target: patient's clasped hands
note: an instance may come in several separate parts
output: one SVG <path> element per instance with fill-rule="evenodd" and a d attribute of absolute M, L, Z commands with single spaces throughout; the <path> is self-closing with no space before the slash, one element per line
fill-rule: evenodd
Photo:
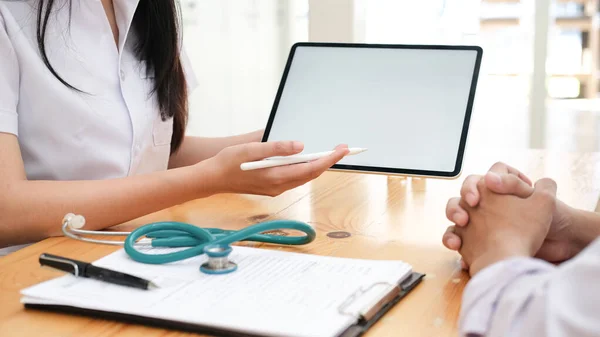
<path fill-rule="evenodd" d="M 446 212 L 447 218 L 455 224 L 447 229 L 442 241 L 447 248 L 458 251 L 462 257 L 464 267 L 473 275 L 491 264 L 513 257 L 537 257 L 550 262 L 560 262 L 575 256 L 580 250 L 574 238 L 571 217 L 572 209 L 556 198 L 557 185 L 550 179 L 541 179 L 534 184 L 518 170 L 502 163 L 496 163 L 485 176 L 472 175 L 465 180 L 461 189 L 461 196 L 448 201 Z"/>

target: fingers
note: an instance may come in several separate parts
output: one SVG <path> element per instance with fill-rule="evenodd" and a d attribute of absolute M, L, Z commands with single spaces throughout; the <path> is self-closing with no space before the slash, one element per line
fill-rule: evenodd
<path fill-rule="evenodd" d="M 480 202 L 480 194 L 478 188 L 478 184 L 483 180 L 487 188 L 491 191 L 500 194 L 509 194 L 524 198 L 529 197 L 533 192 L 532 184 L 530 179 L 516 169 L 503 163 L 499 162 L 492 166 L 487 174 L 483 177 L 476 175 L 472 175 L 466 178 L 461 188 L 461 197 L 469 206 L 474 207 Z"/>
<path fill-rule="evenodd" d="M 486 187 L 492 191 L 499 194 L 507 194 L 514 195 L 521 198 L 526 198 L 530 196 L 533 192 L 534 188 L 529 184 L 518 176 L 513 174 L 499 174 L 490 171 L 485 175 L 484 179 Z"/>
<path fill-rule="evenodd" d="M 268 157 L 279 156 L 287 156 L 300 153 L 304 148 L 303 143 L 296 141 L 277 141 L 275 142 L 259 142 L 244 144 L 242 153 L 241 154 L 243 161 L 249 161 L 260 160 Z"/>
<path fill-rule="evenodd" d="M 449 200 L 446 207 L 446 215 L 447 219 L 453 222 L 459 226 L 466 226 L 468 222 L 468 214 L 460 205 L 460 198 L 456 197 Z"/>
<path fill-rule="evenodd" d="M 461 247 L 462 243 L 460 237 L 454 233 L 455 227 L 453 226 L 449 226 L 443 236 L 442 241 L 445 247 L 451 250 L 453 250 L 458 251 Z"/>
<path fill-rule="evenodd" d="M 461 187 L 460 195 L 466 202 L 469 206 L 474 207 L 479 203 L 479 199 L 480 197 L 479 192 L 477 188 L 477 184 L 483 177 L 479 175 L 471 175 L 466 178 Z"/>
<path fill-rule="evenodd" d="M 442 241 L 445 247 L 451 250 L 460 251 L 462 244 L 461 234 L 464 229 L 453 226 L 449 226 L 443 236 Z M 460 260 L 461 268 L 463 270 L 470 270 L 468 265 L 462 257 Z"/>
<path fill-rule="evenodd" d="M 533 185 L 532 181 L 520 171 L 506 164 L 501 162 L 497 162 L 490 168 L 489 172 L 493 172 L 498 174 L 499 175 L 511 174 L 516 176 L 522 180 L 526 183 L 531 186 Z"/>

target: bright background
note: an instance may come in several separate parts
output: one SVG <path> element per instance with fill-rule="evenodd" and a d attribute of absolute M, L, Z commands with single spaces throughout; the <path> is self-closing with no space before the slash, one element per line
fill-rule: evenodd
<path fill-rule="evenodd" d="M 494 148 L 546 148 L 564 151 L 597 151 L 600 147 L 600 101 L 597 101 L 599 45 L 597 0 L 522 0 L 494 1 L 466 0 L 243 0 L 185 0 L 181 3 L 185 22 L 184 40 L 200 85 L 191 98 L 191 114 L 188 134 L 207 136 L 223 136 L 252 131 L 264 127 L 270 112 L 290 46 L 297 41 L 337 41 L 344 42 L 436 44 L 475 44 L 484 47 L 484 56 L 469 140 L 469 147 Z"/>

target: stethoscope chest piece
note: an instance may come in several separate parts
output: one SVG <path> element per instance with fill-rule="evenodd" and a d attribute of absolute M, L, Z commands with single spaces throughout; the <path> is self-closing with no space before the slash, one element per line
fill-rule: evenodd
<path fill-rule="evenodd" d="M 232 248 L 228 245 L 218 244 L 213 245 L 207 245 L 204 249 L 204 253 L 208 256 L 208 261 L 201 265 L 200 271 L 206 274 L 226 274 L 235 271 L 237 268 L 237 264 L 231 261 L 229 261 L 228 257 L 232 250 Z"/>

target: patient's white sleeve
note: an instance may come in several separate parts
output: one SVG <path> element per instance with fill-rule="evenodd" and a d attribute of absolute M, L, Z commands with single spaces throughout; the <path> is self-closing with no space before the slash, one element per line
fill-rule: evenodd
<path fill-rule="evenodd" d="M 464 291 L 459 324 L 460 336 L 484 336 L 495 337 L 504 336 L 521 337 L 538 336 L 543 337 L 600 336 L 600 237 L 592 243 L 576 257 L 558 266 L 533 258 L 513 258 L 496 263 L 482 270 L 470 280 Z"/>

